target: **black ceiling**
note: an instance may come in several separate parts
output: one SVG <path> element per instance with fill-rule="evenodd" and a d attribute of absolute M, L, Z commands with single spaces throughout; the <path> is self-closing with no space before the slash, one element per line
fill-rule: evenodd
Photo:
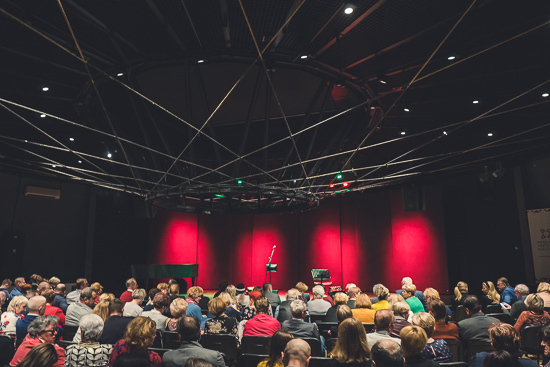
<path fill-rule="evenodd" d="M 549 36 L 550 2 L 539 0 L 521 2 L 505 0 L 453 1 L 367 0 L 355 1 L 352 15 L 343 13 L 349 1 L 321 0 L 180 0 L 146 1 L 99 0 L 0 0 L 0 168 L 31 170 L 87 182 L 152 198 L 177 191 L 192 196 L 204 188 L 212 196 L 217 188 L 236 185 L 253 190 L 269 187 L 320 197 L 426 177 L 431 174 L 506 166 L 549 151 L 549 93 Z M 257 203 L 260 196 L 246 196 L 246 200 Z"/>

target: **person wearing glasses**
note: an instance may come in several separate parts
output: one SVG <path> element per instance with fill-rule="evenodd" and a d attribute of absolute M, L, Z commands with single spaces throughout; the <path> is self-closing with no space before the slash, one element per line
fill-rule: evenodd
<path fill-rule="evenodd" d="M 57 335 L 57 331 L 58 317 L 51 315 L 46 316 L 38 316 L 28 327 L 28 333 L 22 343 L 19 347 L 10 363 L 10 366 L 17 366 L 30 351 L 35 346 L 46 343 L 54 345 L 58 356 L 58 360 L 54 365 L 54 367 L 63 367 L 65 362 L 65 350 L 55 344 L 55 339 Z"/>

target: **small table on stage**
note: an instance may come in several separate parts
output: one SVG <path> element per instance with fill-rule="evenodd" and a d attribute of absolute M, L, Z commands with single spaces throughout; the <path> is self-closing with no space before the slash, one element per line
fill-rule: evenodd
<path fill-rule="evenodd" d="M 192 278 L 192 286 L 195 286 L 195 278 L 198 277 L 198 264 L 165 264 L 161 265 L 135 264 L 131 266 L 131 276 L 135 278 L 145 278 L 147 283 L 146 286 L 148 290 L 148 279 L 161 278 Z"/>

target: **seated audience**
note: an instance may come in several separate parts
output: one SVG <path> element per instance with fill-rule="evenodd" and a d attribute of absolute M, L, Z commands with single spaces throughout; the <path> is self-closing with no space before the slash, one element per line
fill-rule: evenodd
<path fill-rule="evenodd" d="M 167 319 L 165 326 L 165 331 L 177 331 L 177 322 L 181 317 L 186 316 L 186 312 L 188 304 L 184 299 L 180 298 L 176 298 L 170 305 L 170 311 L 172 318 Z"/>
<path fill-rule="evenodd" d="M 166 283 L 162 282 L 162 283 L 157 284 L 157 289 L 164 294 L 167 295 L 169 294 L 169 285 Z"/>
<path fill-rule="evenodd" d="M 373 304 L 371 308 L 376 311 L 382 309 L 388 309 L 389 305 L 388 304 L 387 298 L 389 295 L 389 290 L 384 285 L 380 284 L 376 284 L 373 288 L 373 291 L 376 298 L 376 302 L 373 302 Z"/>
<path fill-rule="evenodd" d="M 482 283 L 482 289 L 483 296 L 480 301 L 481 301 L 482 305 L 484 308 L 489 305 L 498 305 L 500 301 L 500 296 L 496 290 L 495 286 L 494 286 L 493 282 L 489 281 L 485 281 L 483 282 Z"/>
<path fill-rule="evenodd" d="M 425 298 L 429 305 L 429 303 L 436 300 L 440 300 L 440 296 L 438 291 L 433 288 L 426 288 L 423 293 Z M 445 305 L 445 309 L 447 314 L 447 319 L 449 320 L 453 320 L 453 313 L 449 307 Z M 429 306 L 428 308 L 429 311 Z"/>
<path fill-rule="evenodd" d="M 10 296 L 9 288 L 11 287 L 12 283 L 10 279 L 9 278 L 5 278 L 0 285 L 0 292 L 4 293 L 5 295 L 5 300 L 9 300 Z"/>
<path fill-rule="evenodd" d="M 132 301 L 125 303 L 123 317 L 136 317 L 141 315 L 143 311 L 142 304 L 146 296 L 146 292 L 145 289 L 139 288 L 132 291 Z"/>
<path fill-rule="evenodd" d="M 301 339 L 291 339 L 287 344 L 283 353 L 283 362 L 284 366 L 303 367 L 308 367 L 311 356 L 311 348 L 308 343 Z"/>
<path fill-rule="evenodd" d="M 119 298 L 124 302 L 126 303 L 132 301 L 132 295 L 134 290 L 138 288 L 138 286 L 137 281 L 133 278 L 127 279 L 125 284 L 127 289 L 123 292 Z"/>
<path fill-rule="evenodd" d="M 315 324 L 309 323 L 304 321 L 307 315 L 307 306 L 303 301 L 299 300 L 294 300 L 290 305 L 291 310 L 292 318 L 291 320 L 285 320 L 282 324 L 282 329 L 290 333 L 296 338 L 307 337 L 311 337 L 315 338 L 320 339 L 320 335 L 317 327 Z"/>
<path fill-rule="evenodd" d="M 422 292 L 418 290 L 415 291 L 413 295 L 419 299 L 424 307 L 424 311 L 428 313 L 428 307 L 426 299 L 424 297 Z M 408 277 L 404 277 L 403 279 L 402 277 L 402 286 L 406 284 L 413 284 L 412 278 Z M 401 289 L 395 291 L 396 294 L 402 295 L 403 290 Z"/>
<path fill-rule="evenodd" d="M 361 292 L 360 288 L 356 287 L 358 286 L 353 285 L 347 292 L 347 294 L 349 298 L 347 305 L 351 308 L 349 309 L 353 309 L 355 308 L 355 304 L 357 297 Z"/>
<path fill-rule="evenodd" d="M 55 366 L 58 361 L 58 356 L 57 351 L 54 345 L 47 343 L 36 346 L 32 348 L 26 356 L 19 362 L 18 367 L 51 367 Z"/>
<path fill-rule="evenodd" d="M 16 336 L 18 340 L 23 340 L 27 334 L 27 329 L 31 323 L 33 321 L 40 316 L 44 315 L 46 307 L 46 301 L 45 297 L 41 296 L 35 296 L 29 300 L 28 305 L 28 314 L 23 318 L 17 321 L 16 326 Z"/>
<path fill-rule="evenodd" d="M 434 300 L 429 303 L 429 309 L 430 314 L 434 317 L 435 321 L 435 329 L 432 335 L 432 338 L 437 339 L 459 339 L 458 329 L 457 325 L 453 323 L 448 323 L 448 316 L 446 311 L 447 307 L 441 300 Z"/>
<path fill-rule="evenodd" d="M 338 325 L 336 326 L 332 326 L 329 331 L 331 338 L 337 338 L 338 336 L 338 327 L 340 323 L 346 319 L 351 318 L 353 317 L 352 310 L 346 305 L 338 305 L 337 308 L 336 314 Z"/>
<path fill-rule="evenodd" d="M 421 354 L 424 359 L 431 359 L 440 362 L 450 362 L 452 357 L 451 352 L 445 340 L 441 339 L 436 340 L 431 337 L 435 326 L 435 319 L 430 313 L 421 312 L 420 313 L 414 314 L 411 321 L 413 325 L 421 327 L 425 332 L 428 338 L 427 344 L 422 351 Z"/>
<path fill-rule="evenodd" d="M 307 302 L 308 310 L 311 315 L 325 315 L 331 306 L 331 304 L 323 299 L 325 294 L 324 286 L 317 285 L 312 288 L 313 299 Z"/>
<path fill-rule="evenodd" d="M 52 304 L 52 306 L 57 307 L 58 307 L 66 314 L 67 309 L 68 305 L 65 296 L 66 291 L 66 287 L 65 284 L 59 283 L 55 288 L 54 290 L 55 294 L 55 299 Z"/>
<path fill-rule="evenodd" d="M 143 311 L 150 311 L 154 309 L 153 305 L 153 301 L 156 294 L 160 292 L 161 292 L 158 288 L 154 287 L 156 288 L 151 288 L 148 293 L 148 299 L 147 303 L 143 306 Z"/>
<path fill-rule="evenodd" d="M 256 311 L 256 315 L 251 319 L 246 322 L 244 329 L 244 336 L 272 336 L 275 332 L 281 328 L 280 323 L 273 317 L 268 315 L 268 310 L 270 306 L 268 299 L 265 297 L 260 297 L 255 300 L 254 304 Z"/>
<path fill-rule="evenodd" d="M 150 318 L 156 322 L 156 329 L 163 331 L 167 321 L 168 317 L 164 316 L 163 314 L 166 310 L 170 304 L 168 295 L 163 293 L 164 292 L 160 292 L 155 295 L 153 302 L 154 309 L 150 311 L 146 311 L 142 312 L 142 316 Z"/>
<path fill-rule="evenodd" d="M 462 305 L 465 298 L 470 295 L 469 294 L 468 292 L 469 290 L 467 282 L 459 281 L 454 289 L 454 296 L 452 302 L 452 306 L 454 310 L 460 305 Z"/>
<path fill-rule="evenodd" d="M 180 290 L 179 284 L 175 283 L 173 283 L 169 285 L 169 294 L 170 300 L 171 302 L 176 299 L 179 298 Z"/>
<path fill-rule="evenodd" d="M 225 367 L 225 364 L 223 356 L 220 352 L 203 348 L 199 342 L 201 331 L 199 322 L 195 317 L 185 316 L 178 320 L 177 329 L 180 340 L 182 344 L 178 349 L 169 351 L 166 352 L 163 357 L 163 363 L 164 367 L 178 367 L 185 366 L 189 358 L 201 358 L 209 362 L 215 367 Z"/>
<path fill-rule="evenodd" d="M 261 297 L 261 292 L 257 291 L 251 291 L 249 294 L 249 304 L 248 306 L 244 306 L 242 311 L 241 314 L 241 320 L 248 320 L 254 317 L 256 313 L 255 302 L 255 300 Z"/>
<path fill-rule="evenodd" d="M 550 283 L 545 282 L 541 282 L 538 287 L 537 290 L 537 295 L 538 295 L 543 299 L 545 308 L 549 308 L 550 306 Z"/>
<path fill-rule="evenodd" d="M 500 322 L 497 322 L 491 326 L 488 330 L 492 346 L 496 352 L 506 351 L 512 355 L 521 366 L 526 367 L 539 367 L 536 362 L 526 359 L 519 358 L 520 354 L 520 336 L 511 325 Z M 481 367 L 484 365 L 484 361 L 488 354 L 487 352 L 482 352 L 475 355 L 470 362 L 470 367 Z"/>
<path fill-rule="evenodd" d="M 67 304 L 77 303 L 80 299 L 80 296 L 83 289 L 88 287 L 88 283 L 87 279 L 83 278 L 78 278 L 76 281 L 76 289 L 66 295 L 66 300 Z"/>
<path fill-rule="evenodd" d="M 100 300 L 100 296 L 102 295 L 103 291 L 103 287 L 99 282 L 95 282 L 91 284 L 90 287 L 92 290 L 92 296 L 94 299 L 94 303 L 97 304 Z M 113 294 L 113 298 L 114 300 L 114 296 Z"/>
<path fill-rule="evenodd" d="M 114 346 L 109 361 L 109 366 L 112 367 L 119 356 L 124 353 L 128 353 L 132 354 L 141 351 L 146 351 L 153 345 L 156 334 L 156 322 L 147 317 L 140 316 L 132 320 L 128 325 L 124 338 L 118 341 Z M 156 352 L 148 351 L 149 358 L 152 367 L 162 367 L 162 361 L 160 357 Z M 163 294 L 162 295 L 169 297 Z"/>
<path fill-rule="evenodd" d="M 53 306 L 52 305 L 55 299 L 56 294 L 55 294 L 53 290 L 49 289 L 43 291 L 41 295 L 46 299 L 46 305 L 44 315 L 52 315 L 57 316 L 59 320 L 59 323 L 62 327 L 65 323 L 65 315 L 61 309 L 61 308 Z"/>
<path fill-rule="evenodd" d="M 57 333 L 57 325 L 58 321 L 57 317 L 49 315 L 50 316 L 38 316 L 28 327 L 28 333 L 22 343 L 19 347 L 10 363 L 10 366 L 17 366 L 35 346 L 47 343 L 49 344 L 53 344 L 57 353 L 58 359 L 54 366 L 59 367 L 63 367 L 65 362 L 65 350 L 62 348 L 54 344 Z"/>
<path fill-rule="evenodd" d="M 502 277 L 497 280 L 497 288 L 500 293 L 501 291 L 501 296 L 500 301 L 501 303 L 505 303 L 511 306 L 513 303 L 517 301 L 517 297 L 515 293 L 514 288 L 511 287 L 507 278 L 503 277 Z"/>
<path fill-rule="evenodd" d="M 426 367 L 439 366 L 439 363 L 432 360 L 426 360 L 421 354 L 421 353 L 426 345 L 428 338 L 423 329 L 417 326 L 411 325 L 402 329 L 401 334 L 401 345 L 405 359 L 405 367 Z"/>
<path fill-rule="evenodd" d="M 0 292 L 0 314 L 4 312 L 7 307 L 7 298 L 6 293 L 2 292 Z M 1 331 L 1 327 L 0 329 Z"/>
<path fill-rule="evenodd" d="M 393 339 L 399 344 L 401 343 L 400 339 L 391 337 L 391 333 L 392 333 L 395 321 L 395 318 L 392 311 L 383 309 L 376 312 L 374 320 L 375 327 L 375 331 L 368 334 L 367 337 L 367 341 L 369 349 L 371 349 L 375 342 L 381 339 Z"/>
<path fill-rule="evenodd" d="M 147 350 L 138 350 L 131 353 L 123 353 L 118 357 L 113 366 L 114 367 L 150 367 L 151 364 Z"/>
<path fill-rule="evenodd" d="M 510 353 L 506 351 L 502 350 L 503 351 L 495 351 L 488 353 L 483 362 L 482 367 L 515 367 L 522 366 L 518 362 L 517 358 Z"/>
<path fill-rule="evenodd" d="M 203 319 L 201 310 L 202 306 L 200 304 L 203 300 L 207 300 L 209 298 L 204 296 L 204 292 L 202 288 L 198 286 L 194 286 L 188 289 L 187 297 L 185 300 L 189 303 L 186 311 L 186 315 L 196 317 L 199 322 Z"/>
<path fill-rule="evenodd" d="M 115 299 L 115 298 L 114 294 L 110 293 L 104 293 L 100 295 L 98 303 L 97 303 L 93 309 L 92 313 L 97 315 L 101 317 L 101 318 L 104 322 L 108 319 L 110 315 L 109 306 L 111 301 Z"/>
<path fill-rule="evenodd" d="M 354 364 L 352 366 L 361 366 L 370 367 L 370 350 L 367 342 L 365 329 L 361 321 L 356 318 L 348 318 L 340 323 L 338 330 L 338 338 L 330 356 L 338 361 L 340 365 Z"/>
<path fill-rule="evenodd" d="M 237 339 L 237 326 L 238 322 L 234 317 L 230 317 L 225 313 L 227 306 L 226 302 L 224 302 L 220 296 L 212 299 L 208 305 L 209 311 L 214 317 L 206 321 L 204 331 L 205 334 L 228 334 L 232 335 Z M 222 294 L 226 292 L 222 292 Z"/>
<path fill-rule="evenodd" d="M 16 336 L 16 325 L 17 321 L 24 317 L 23 312 L 26 310 L 28 302 L 29 302 L 27 298 L 23 296 L 16 296 L 8 303 L 7 311 L 3 313 L 0 317 L 1 321 L 0 325 L 2 334 Z"/>
<path fill-rule="evenodd" d="M 249 306 L 250 302 L 249 295 L 246 294 L 246 289 L 243 283 L 238 283 L 236 287 L 236 295 L 237 303 L 238 307 L 237 308 L 242 311 L 245 307 Z"/>
<path fill-rule="evenodd" d="M 78 302 L 71 303 L 67 309 L 66 321 L 66 325 L 71 326 L 77 326 L 82 316 L 92 313 L 92 309 L 94 306 L 94 300 L 92 296 L 92 292 L 91 288 L 87 287 L 81 290 Z"/>
<path fill-rule="evenodd" d="M 81 366 L 86 367 L 93 363 L 94 366 L 107 366 L 109 363 L 109 358 L 112 351 L 113 345 L 109 344 L 100 344 L 99 339 L 103 331 L 104 323 L 100 316 L 93 314 L 83 315 L 79 323 L 80 337 L 80 343 L 67 346 L 65 365 L 72 367 Z"/>
<path fill-rule="evenodd" d="M 413 284 L 405 284 L 402 288 L 402 295 L 405 300 L 409 305 L 413 313 L 423 312 L 424 311 L 424 307 L 422 303 L 419 299 L 419 298 L 415 296 L 416 290 L 416 286 Z"/>
<path fill-rule="evenodd" d="M 235 299 L 227 292 L 222 292 L 219 297 L 216 297 L 224 301 L 226 307 L 224 313 L 229 317 L 235 318 L 238 321 L 240 321 L 240 313 L 235 303 L 236 301 L 236 296 Z M 230 285 L 227 287 L 229 288 L 232 286 Z"/>
<path fill-rule="evenodd" d="M 376 342 L 373 346 L 371 350 L 371 359 L 373 367 L 402 367 L 405 365 L 405 361 L 402 350 L 401 346 L 394 341 L 390 339 L 383 339 Z"/>
<path fill-rule="evenodd" d="M 9 295 L 9 298 L 12 299 L 17 296 L 24 296 L 23 290 L 23 286 L 27 284 L 26 283 L 25 278 L 21 277 L 19 277 L 14 280 L 13 284 L 14 286 L 12 290 Z"/>
<path fill-rule="evenodd" d="M 325 322 L 337 322 L 337 314 L 336 316 L 337 309 L 339 305 L 347 305 L 347 303 L 349 299 L 345 292 L 339 292 L 335 294 L 334 299 L 335 305 L 330 307 L 327 311 L 325 316 L 323 320 Z"/>
<path fill-rule="evenodd" d="M 355 307 L 356 308 L 352 309 L 353 317 L 357 318 L 363 323 L 374 323 L 374 318 L 376 313 L 377 312 L 371 309 L 372 305 L 371 301 L 367 294 L 362 293 L 357 296 L 357 299 L 355 303 Z"/>
<path fill-rule="evenodd" d="M 279 305 L 281 302 L 281 300 L 278 294 L 274 293 L 273 292 L 273 288 L 271 284 L 269 283 L 264 283 L 263 287 L 262 288 L 264 296 L 268 299 L 271 307 L 275 307 Z"/>
<path fill-rule="evenodd" d="M 302 300 L 306 305 L 309 300 L 309 294 L 307 294 L 308 289 L 309 289 L 307 285 L 306 284 L 302 282 L 298 282 L 295 286 L 294 288 L 298 291 L 298 299 Z"/>
<path fill-rule="evenodd" d="M 119 299 L 115 299 L 109 303 L 109 310 L 110 316 L 104 323 L 103 331 L 99 340 L 100 344 L 115 344 L 119 340 L 123 338 L 126 331 L 128 325 L 132 320 L 132 318 L 123 317 L 123 311 L 124 303 Z"/>
<path fill-rule="evenodd" d="M 289 333 L 283 330 L 277 330 L 273 335 L 269 343 L 269 348 L 268 358 L 258 364 L 257 367 L 283 367 L 282 354 L 288 342 L 293 339 L 293 336 Z"/>
<path fill-rule="evenodd" d="M 550 316 L 548 312 L 544 311 L 544 301 L 539 295 L 535 294 L 530 294 L 524 301 L 527 308 L 527 311 L 522 312 L 514 326 L 514 329 L 520 334 L 524 327 L 533 325 L 538 326 L 545 326 L 550 324 Z"/>
<path fill-rule="evenodd" d="M 14 342 L 10 336 L 0 334 L 0 366 L 6 366 L 9 364 L 13 357 L 15 352 L 14 347 Z"/>
<path fill-rule="evenodd" d="M 215 293 L 213 298 L 215 298 L 219 296 L 223 291 L 224 293 L 226 289 L 229 284 L 226 280 L 222 280 L 221 282 L 220 280 L 218 291 Z"/>
<path fill-rule="evenodd" d="M 400 336 L 400 331 L 405 327 L 411 325 L 411 324 L 408 320 L 410 312 L 410 306 L 404 301 L 396 302 L 393 306 L 393 311 L 395 318 L 394 325 L 390 336 L 397 338 L 401 337 Z"/>
<path fill-rule="evenodd" d="M 298 299 L 299 295 L 298 290 L 293 288 L 288 290 L 286 296 L 286 300 L 282 302 L 276 309 L 274 316 L 281 324 L 285 321 L 292 319 L 292 315 L 290 305 L 293 301 Z"/>
<path fill-rule="evenodd" d="M 508 313 L 514 321 L 518 319 L 522 312 L 527 310 L 527 308 L 524 301 L 529 294 L 529 288 L 524 284 L 518 284 L 514 289 L 515 294 L 518 299 L 515 303 L 510 306 L 506 303 L 502 304 L 501 308 L 504 313 Z"/>
<path fill-rule="evenodd" d="M 462 342 L 464 351 L 467 350 L 469 342 L 474 341 L 489 341 L 489 327 L 494 323 L 499 322 L 497 318 L 490 317 L 484 314 L 476 296 L 467 296 L 463 303 L 468 318 L 459 322 L 458 324 L 459 338 Z"/>

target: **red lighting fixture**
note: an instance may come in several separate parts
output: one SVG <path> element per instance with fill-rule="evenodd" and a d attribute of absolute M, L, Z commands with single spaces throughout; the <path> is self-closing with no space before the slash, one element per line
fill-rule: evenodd
<path fill-rule="evenodd" d="M 343 185 L 343 187 L 346 187 L 350 184 L 348 182 L 344 182 Z"/>
<path fill-rule="evenodd" d="M 334 184 L 331 183 L 329 186 L 330 188 L 334 188 Z"/>

